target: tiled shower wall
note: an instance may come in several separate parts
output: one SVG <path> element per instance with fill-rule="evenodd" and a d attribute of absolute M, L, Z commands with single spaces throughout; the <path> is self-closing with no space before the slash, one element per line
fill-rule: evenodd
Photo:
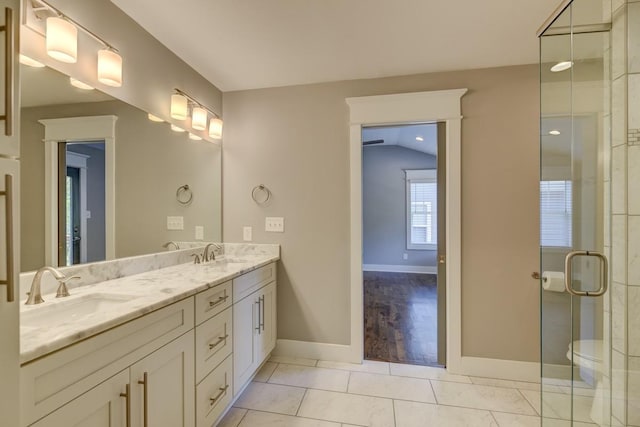
<path fill-rule="evenodd" d="M 612 80 L 611 155 L 611 263 L 612 270 L 611 306 L 612 326 L 612 411 L 614 420 L 623 426 L 640 426 L 640 1 L 619 1 L 613 1 L 612 32 L 612 59 L 611 76 Z"/>

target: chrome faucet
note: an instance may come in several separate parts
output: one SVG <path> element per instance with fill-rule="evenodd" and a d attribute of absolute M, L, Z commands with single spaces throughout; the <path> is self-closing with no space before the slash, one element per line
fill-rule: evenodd
<path fill-rule="evenodd" d="M 39 304 L 44 302 L 41 295 L 41 283 L 42 277 L 45 272 L 49 271 L 59 283 L 64 284 L 66 277 L 56 269 L 52 267 L 46 266 L 39 269 L 34 276 L 30 290 L 28 293 L 28 297 L 25 303 L 26 305 L 30 305 Z"/>
<path fill-rule="evenodd" d="M 172 244 L 175 248 L 175 250 L 179 250 L 180 248 L 178 244 L 177 243 L 173 241 L 170 241 L 161 246 L 166 249 L 168 249 Z"/>

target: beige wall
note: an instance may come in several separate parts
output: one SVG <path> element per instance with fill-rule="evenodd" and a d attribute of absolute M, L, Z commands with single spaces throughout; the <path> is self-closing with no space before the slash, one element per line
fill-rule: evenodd
<path fill-rule="evenodd" d="M 164 251 L 162 244 L 168 241 L 194 241 L 194 226 L 202 224 L 205 228 L 205 240 L 221 241 L 221 146 L 212 143 L 190 141 L 184 133 L 180 134 L 171 131 L 168 124 L 150 122 L 144 112 L 119 101 L 102 102 L 29 108 L 22 109 L 21 132 L 21 271 L 31 271 L 44 265 L 45 186 L 44 165 L 44 126 L 37 122 L 41 119 L 101 115 L 117 115 L 116 131 L 116 258 Z M 185 207 L 178 204 L 175 195 L 177 188 L 188 183 L 194 192 L 193 204 Z M 167 231 L 166 216 L 183 216 L 185 229 L 181 231 Z"/>
<path fill-rule="evenodd" d="M 349 264 L 349 137 L 347 97 L 460 88 L 470 88 L 463 99 L 462 160 L 462 265 L 463 355 L 531 361 L 539 359 L 538 282 L 531 279 L 530 274 L 538 269 L 538 149 L 538 67 L 533 65 L 513 67 L 431 74 L 224 93 L 225 126 L 223 183 L 225 220 L 222 228 L 226 241 L 241 241 L 243 225 L 253 226 L 254 241 L 282 244 L 282 258 L 279 274 L 279 338 L 341 344 L 348 344 L 350 339 Z M 273 202 L 267 207 L 259 207 L 250 198 L 251 189 L 262 182 L 273 191 Z M 285 216 L 285 234 L 264 233 L 264 216 Z"/>

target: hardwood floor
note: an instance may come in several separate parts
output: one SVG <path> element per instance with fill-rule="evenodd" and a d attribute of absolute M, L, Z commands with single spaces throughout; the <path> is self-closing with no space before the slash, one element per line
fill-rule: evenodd
<path fill-rule="evenodd" d="M 437 276 L 430 274 L 364 272 L 364 289 L 365 359 L 401 363 L 425 365 L 437 365 Z"/>

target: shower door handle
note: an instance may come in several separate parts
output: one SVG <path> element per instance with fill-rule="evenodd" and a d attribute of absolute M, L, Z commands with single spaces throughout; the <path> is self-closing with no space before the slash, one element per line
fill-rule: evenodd
<path fill-rule="evenodd" d="M 574 296 L 587 297 L 598 297 L 604 295 L 608 288 L 608 259 L 602 253 L 594 251 L 572 251 L 565 256 L 565 287 L 567 291 Z M 574 258 L 579 256 L 594 257 L 598 258 L 601 264 L 600 275 L 600 285 L 598 289 L 594 291 L 587 291 L 575 290 L 573 287 L 573 273 L 572 264 L 573 258 Z"/>

